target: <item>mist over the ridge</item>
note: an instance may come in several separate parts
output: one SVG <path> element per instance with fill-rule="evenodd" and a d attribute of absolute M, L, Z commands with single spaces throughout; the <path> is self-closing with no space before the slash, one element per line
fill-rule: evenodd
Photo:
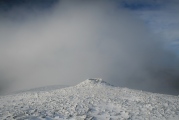
<path fill-rule="evenodd" d="M 179 92 L 179 61 L 176 55 L 167 49 L 165 41 L 162 40 L 161 37 L 149 31 L 143 21 L 138 18 L 129 11 L 123 8 L 120 8 L 111 2 L 103 1 L 77 1 L 73 2 L 65 1 L 61 1 L 49 12 L 41 14 L 37 12 L 28 13 L 25 9 L 15 8 L 6 14 L 9 16 L 15 15 L 20 12 L 23 12 L 23 17 L 27 18 L 22 23 L 20 22 L 9 20 L 9 17 L 0 19 L 0 54 L 1 58 L 0 63 L 0 79 L 1 83 L 9 85 L 11 90 L 17 90 L 56 84 L 67 85 L 74 85 L 88 78 L 93 78 L 100 77 L 113 85 L 161 93 L 178 94 Z"/>

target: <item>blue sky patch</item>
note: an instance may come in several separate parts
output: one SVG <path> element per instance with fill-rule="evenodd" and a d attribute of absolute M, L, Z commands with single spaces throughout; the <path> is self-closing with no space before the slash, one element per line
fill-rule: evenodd
<path fill-rule="evenodd" d="M 156 2 L 148 3 L 150 2 L 142 2 L 136 1 L 138 2 L 132 2 L 122 1 L 121 4 L 124 8 L 127 8 L 133 10 L 140 10 L 143 9 L 141 10 L 146 9 L 148 10 L 149 9 L 159 9 L 160 8 L 160 4 Z"/>

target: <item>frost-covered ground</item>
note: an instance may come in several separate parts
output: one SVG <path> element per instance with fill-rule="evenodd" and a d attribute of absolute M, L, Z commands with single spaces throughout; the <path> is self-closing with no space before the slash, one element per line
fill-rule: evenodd
<path fill-rule="evenodd" d="M 53 85 L 49 86 L 41 87 L 30 89 L 22 90 L 11 93 L 8 94 L 14 94 L 26 92 L 32 92 L 45 91 L 49 91 L 63 88 L 68 87 L 67 85 Z"/>
<path fill-rule="evenodd" d="M 11 95 L 3 96 L 0 97 L 0 120 L 6 119 L 13 120 L 11 119 L 22 120 L 26 119 L 29 120 L 62 120 L 66 119 L 75 120 L 179 120 L 179 97 L 175 96 L 165 95 L 139 91 L 125 88 L 114 87 L 108 84 L 100 79 L 89 79 L 75 86 L 55 90 L 47 91 L 33 91 Z"/>

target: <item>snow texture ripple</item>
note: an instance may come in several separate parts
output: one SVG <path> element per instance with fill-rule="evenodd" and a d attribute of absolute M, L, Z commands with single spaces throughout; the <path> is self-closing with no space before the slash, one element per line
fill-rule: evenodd
<path fill-rule="evenodd" d="M 124 88 L 114 87 L 105 82 L 100 79 L 96 78 L 94 79 L 88 79 L 81 83 L 75 86 L 55 90 L 47 91 L 34 91 L 12 95 L 2 96 L 0 98 L 0 119 L 3 120 L 57 120 L 179 120 L 179 97 L 170 95 L 157 94 Z"/>

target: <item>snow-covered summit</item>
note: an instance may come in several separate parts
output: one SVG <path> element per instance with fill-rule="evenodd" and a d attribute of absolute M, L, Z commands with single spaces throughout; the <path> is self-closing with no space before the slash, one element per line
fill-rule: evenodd
<path fill-rule="evenodd" d="M 59 89 L 48 91 L 43 91 L 39 92 L 35 91 L 5 96 L 0 96 L 0 120 L 25 120 L 62 120 L 179 120 L 179 97 L 177 96 L 157 94 L 135 90 L 124 88 L 114 87 L 105 82 L 102 79 L 97 78 L 93 79 L 88 79 L 79 84 L 75 86 Z"/>
<path fill-rule="evenodd" d="M 105 85 L 104 86 L 108 85 L 109 86 L 113 86 L 108 83 L 102 80 L 102 78 L 89 78 L 91 79 L 86 79 L 86 80 L 78 84 L 76 87 L 90 87 L 101 86 Z"/>

